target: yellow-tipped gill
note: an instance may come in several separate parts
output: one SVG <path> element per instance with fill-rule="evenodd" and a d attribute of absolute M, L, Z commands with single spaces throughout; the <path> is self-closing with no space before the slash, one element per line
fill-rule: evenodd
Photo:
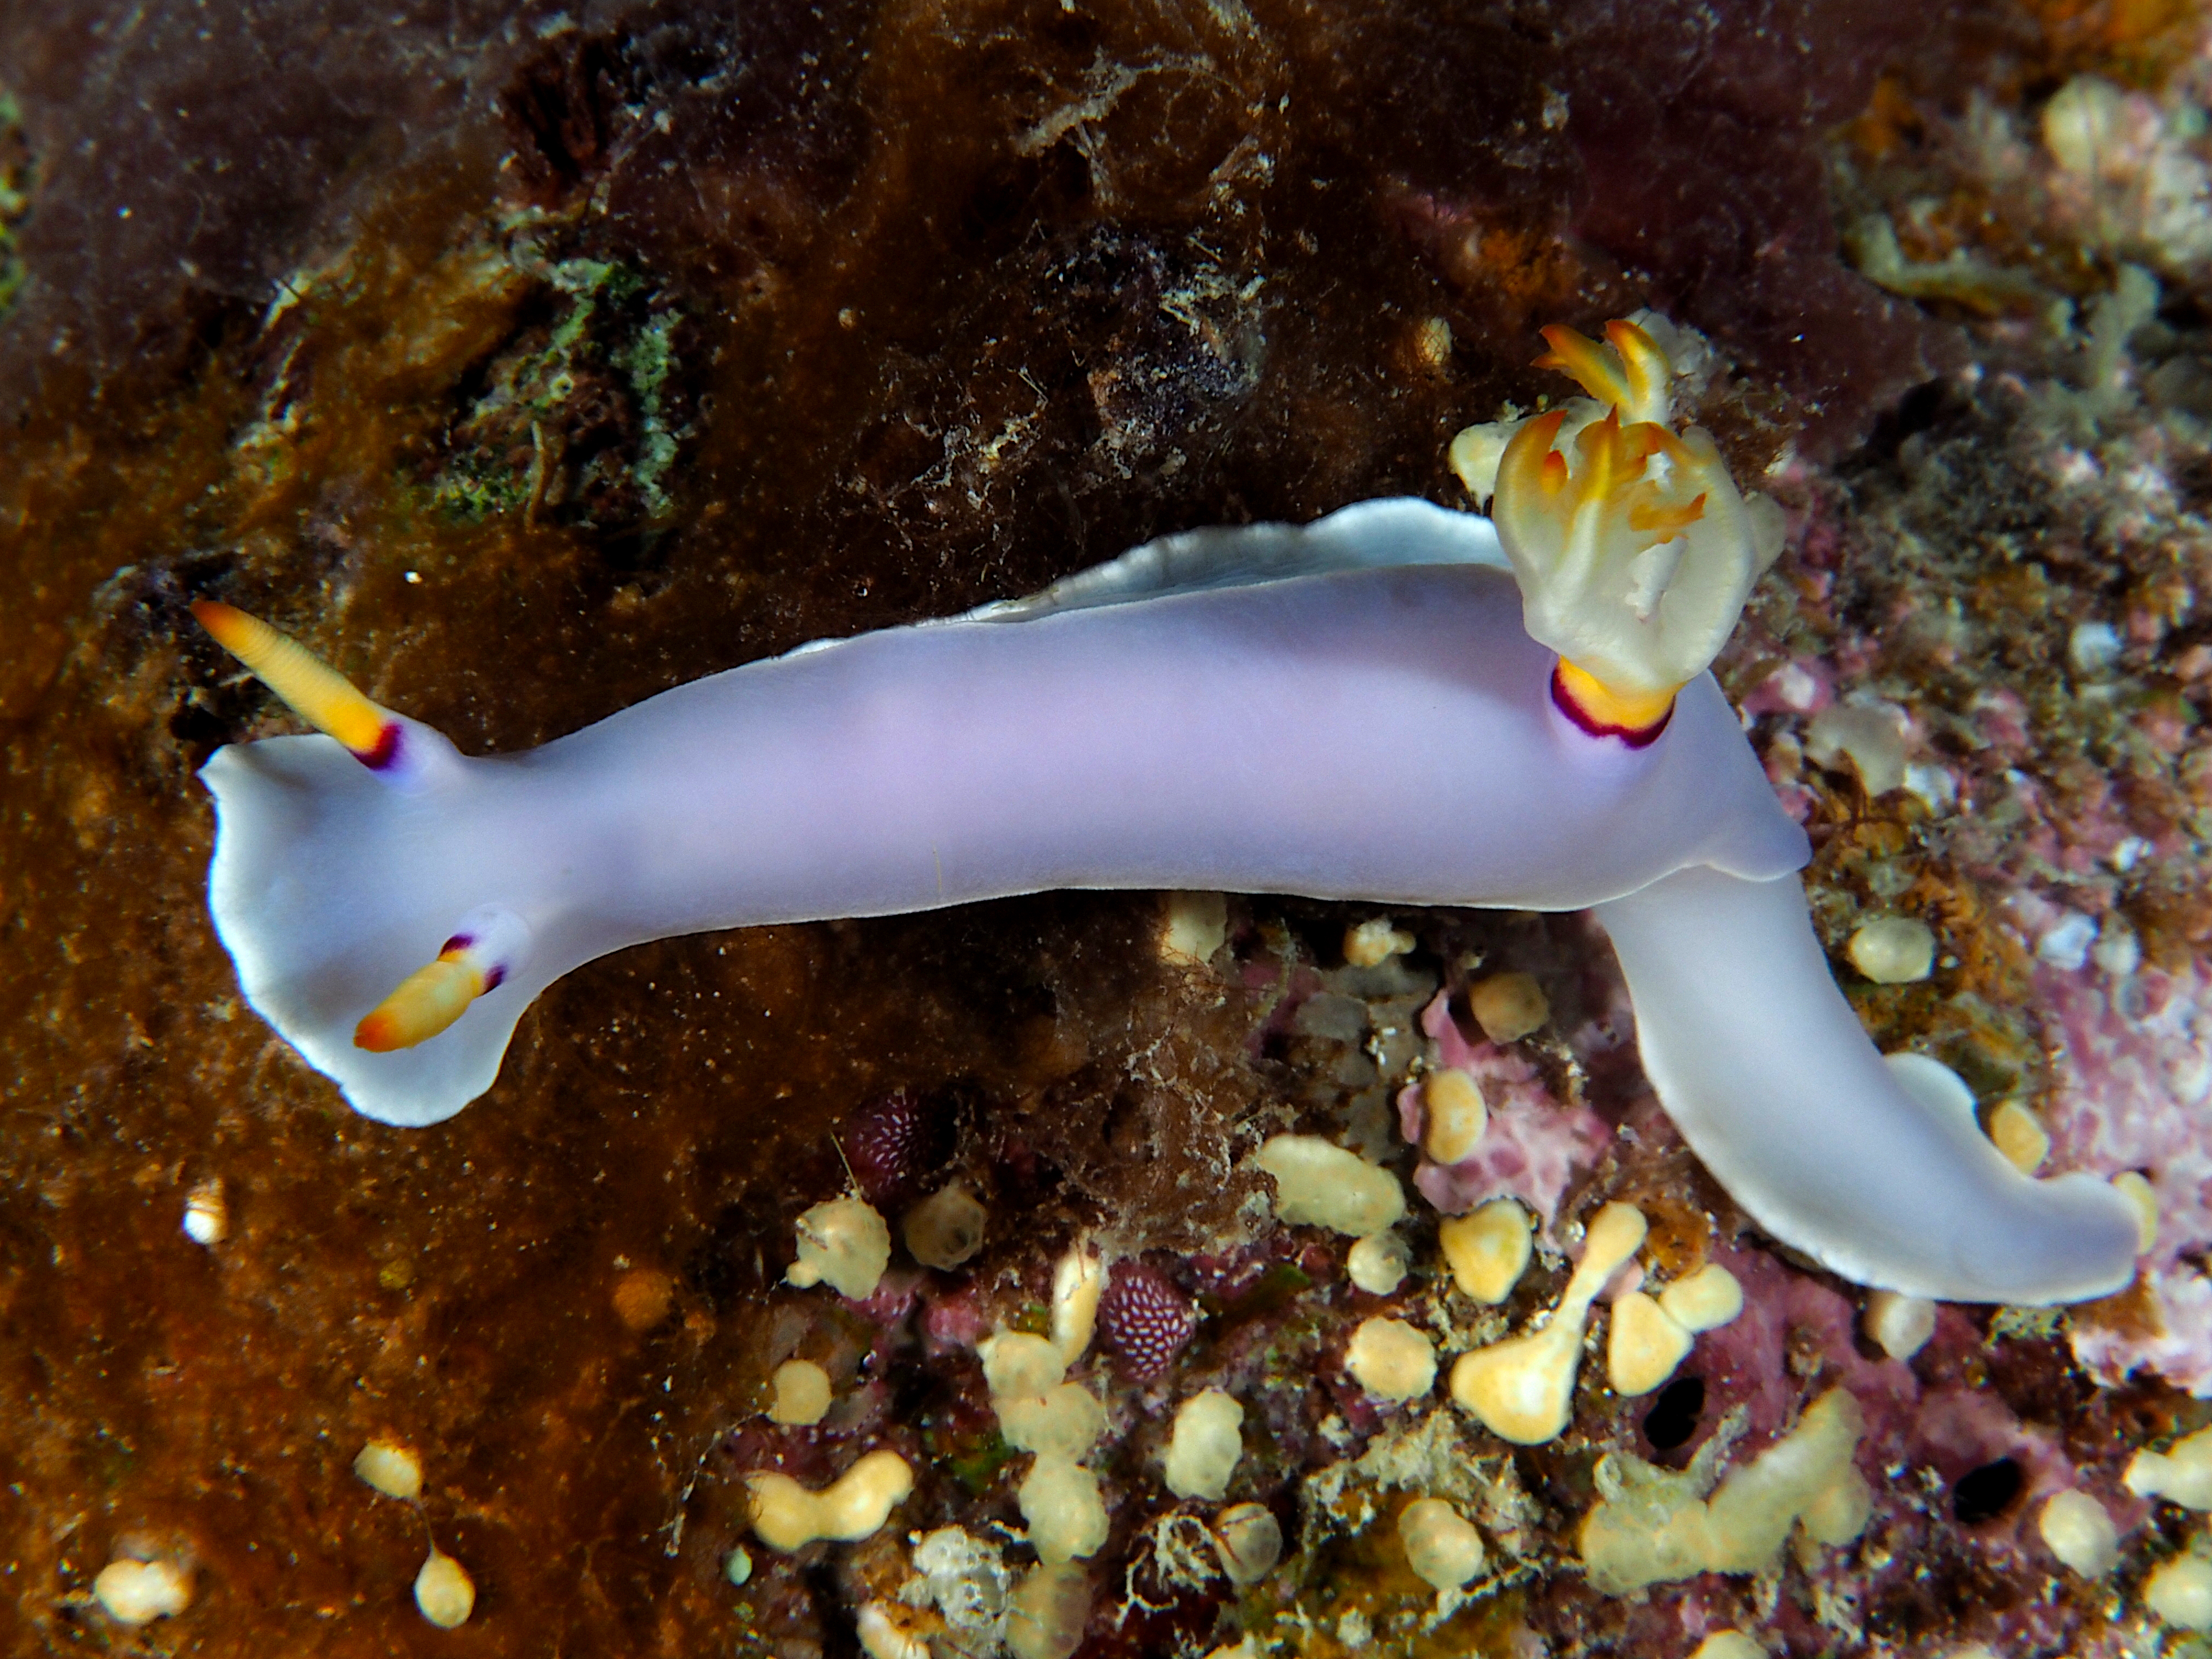
<path fill-rule="evenodd" d="M 1563 712 L 1586 731 L 1643 744 L 1658 735 L 1679 689 L 1708 666 L 1730 632 L 1763 560 L 1757 521 L 1709 436 L 1694 427 L 1678 433 L 1669 426 L 1673 370 L 1658 341 L 1668 326 L 1654 319 L 1651 330 L 1625 320 L 1608 325 L 1603 343 L 1558 325 L 1542 331 L 1550 349 L 1538 364 L 1566 372 L 1592 395 L 1533 418 L 1468 429 L 1453 443 L 1454 466 L 1477 499 L 1490 495 L 1498 536 L 1521 587 L 1528 635 L 1559 653 L 1553 694 Z"/>
<path fill-rule="evenodd" d="M 1540 331 L 1551 350 L 1534 361 L 1533 366 L 1566 372 L 1600 405 L 1612 407 L 1630 422 L 1666 424 L 1670 415 L 1672 367 L 1662 349 L 1648 332 L 1628 320 L 1615 320 L 1606 325 L 1607 343 L 1595 342 L 1565 325 L 1553 325 Z"/>
<path fill-rule="evenodd" d="M 291 637 L 258 618 L 225 603 L 202 599 L 191 603 L 193 617 L 208 633 L 305 721 L 340 743 L 366 763 L 379 767 L 390 758 L 400 730 L 393 717 L 367 697 L 346 678 Z"/>

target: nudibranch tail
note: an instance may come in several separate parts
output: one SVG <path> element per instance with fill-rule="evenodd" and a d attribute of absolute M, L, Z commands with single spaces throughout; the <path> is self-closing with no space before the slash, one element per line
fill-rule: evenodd
<path fill-rule="evenodd" d="M 380 1054 L 413 1047 L 451 1028 L 476 1000 L 499 988 L 520 965 L 529 951 L 530 929 L 510 911 L 487 907 L 468 916 L 432 963 L 413 972 L 356 1025 L 353 1040 L 356 1047 Z"/>
<path fill-rule="evenodd" d="M 1971 1112 L 1929 1098 L 1911 1073 L 1940 1069 L 1929 1060 L 1905 1072 L 1883 1061 L 1829 970 L 1796 876 L 1750 881 L 1694 866 L 1596 908 L 1629 982 L 1643 1066 L 1661 1102 L 1693 1152 L 1764 1231 L 1855 1283 L 1932 1299 L 2045 1306 L 2111 1294 L 2130 1282 L 2140 1241 L 2136 1216 L 2123 1194 L 2086 1173 L 2033 1180 L 2014 1167 L 1976 1125 Z"/>
<path fill-rule="evenodd" d="M 210 635 L 308 724 L 337 741 L 371 769 L 382 769 L 396 761 L 402 739 L 399 720 L 366 696 L 346 678 L 289 635 L 248 613 L 222 602 L 202 599 L 191 603 L 192 616 Z"/>

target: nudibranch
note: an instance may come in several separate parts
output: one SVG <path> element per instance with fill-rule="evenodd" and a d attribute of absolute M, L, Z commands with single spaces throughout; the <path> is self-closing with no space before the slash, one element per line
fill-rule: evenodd
<path fill-rule="evenodd" d="M 1528 421 L 1463 434 L 1454 459 L 1494 520 L 1404 498 L 1362 501 L 1307 526 L 1200 529 L 1158 540 L 1024 600 L 799 649 L 686 684 L 526 754 L 467 757 L 432 728 L 377 706 L 285 635 L 222 604 L 195 607 L 206 627 L 319 732 L 222 748 L 202 771 L 218 814 L 210 907 L 249 1004 L 367 1116 L 404 1126 L 441 1121 L 491 1086 L 520 1012 L 552 981 L 602 954 L 670 935 L 769 923 L 910 912 L 1056 888 L 1211 890 L 1419 904 L 1595 910 L 1622 962 L 1649 1079 L 1691 1146 L 1761 1228 L 1855 1282 L 1932 1298 L 2047 1304 L 2112 1292 L 2131 1277 L 2138 1223 L 2125 1200 L 2091 1176 L 2024 1176 L 1915 1067 L 1885 1065 L 1829 973 L 1796 872 L 1808 856 L 1709 669 L 1763 563 L 1762 504 L 1740 494 L 1709 436 L 1672 423 L 1668 361 L 1644 329 L 1615 323 L 1602 343 L 1548 330 L 1551 356 L 1590 396 Z"/>

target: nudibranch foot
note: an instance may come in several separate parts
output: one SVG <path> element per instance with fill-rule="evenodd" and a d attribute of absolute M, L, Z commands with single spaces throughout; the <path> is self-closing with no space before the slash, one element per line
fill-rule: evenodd
<path fill-rule="evenodd" d="M 1519 596 L 1486 521 L 1414 500 L 1363 502 L 1310 526 L 1211 529 L 1167 538 L 1026 603 L 806 647 L 686 684 L 526 755 L 464 758 L 427 727 L 406 726 L 409 744 L 448 757 L 410 789 L 394 789 L 328 737 L 284 738 L 221 750 L 203 770 L 219 815 L 210 906 L 251 1005 L 368 1116 L 413 1125 L 446 1118 L 489 1086 L 518 1013 L 553 979 L 598 956 L 654 938 L 748 925 L 908 912 L 1060 887 L 1291 893 L 1323 898 L 1567 909 L 1627 893 L 1689 862 L 1771 876 L 1802 864 L 1804 835 L 1779 809 L 1718 686 L 1702 675 L 1677 698 L 1663 740 L 1639 749 L 1590 738 L 1552 703 L 1553 656 L 1522 629 Z M 489 959 L 415 977 L 480 907 L 509 913 L 532 943 L 495 987 Z"/>
<path fill-rule="evenodd" d="M 1797 876 L 1747 881 L 1710 868 L 1687 868 L 1597 908 L 1629 983 L 1644 1069 L 1669 1115 L 1708 1170 L 1766 1232 L 1856 1283 L 1936 1300 L 2045 1305 L 2109 1295 L 2130 1282 L 2138 1248 L 2137 1219 L 2124 1195 L 2086 1173 L 2032 1180 L 2010 1164 L 1965 1112 L 1933 1100 L 1884 1062 L 1831 975 Z"/>

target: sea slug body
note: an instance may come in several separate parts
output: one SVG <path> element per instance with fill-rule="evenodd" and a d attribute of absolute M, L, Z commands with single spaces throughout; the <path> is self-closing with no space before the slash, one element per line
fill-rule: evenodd
<path fill-rule="evenodd" d="M 210 908 L 249 1003 L 366 1115 L 402 1126 L 439 1122 L 491 1087 L 520 1013 L 550 982 L 591 959 L 652 939 L 750 925 L 911 912 L 1060 887 L 1291 894 L 1378 903 L 1595 910 L 1622 959 L 1650 1080 L 1692 1148 L 1763 1229 L 1852 1279 L 1918 1297 L 2040 1304 L 2107 1294 L 2130 1278 L 2139 1232 L 2127 1200 L 2087 1175 L 2030 1180 L 1960 1115 L 1931 1109 L 1885 1067 L 1829 973 L 1796 873 L 1808 854 L 1707 667 L 1767 556 L 1765 503 L 1739 495 L 1709 438 L 1668 426 L 1667 361 L 1642 329 L 1617 323 L 1603 344 L 1552 329 L 1553 356 L 1593 394 L 1492 442 L 1496 521 L 1403 498 L 1359 502 L 1309 526 L 1201 530 L 1162 539 L 1033 596 L 954 617 L 817 644 L 691 682 L 526 754 L 467 758 L 433 729 L 376 706 L 283 635 L 221 604 L 195 607 L 211 631 L 325 735 L 277 738 L 219 750 L 202 771 L 218 812 Z"/>

